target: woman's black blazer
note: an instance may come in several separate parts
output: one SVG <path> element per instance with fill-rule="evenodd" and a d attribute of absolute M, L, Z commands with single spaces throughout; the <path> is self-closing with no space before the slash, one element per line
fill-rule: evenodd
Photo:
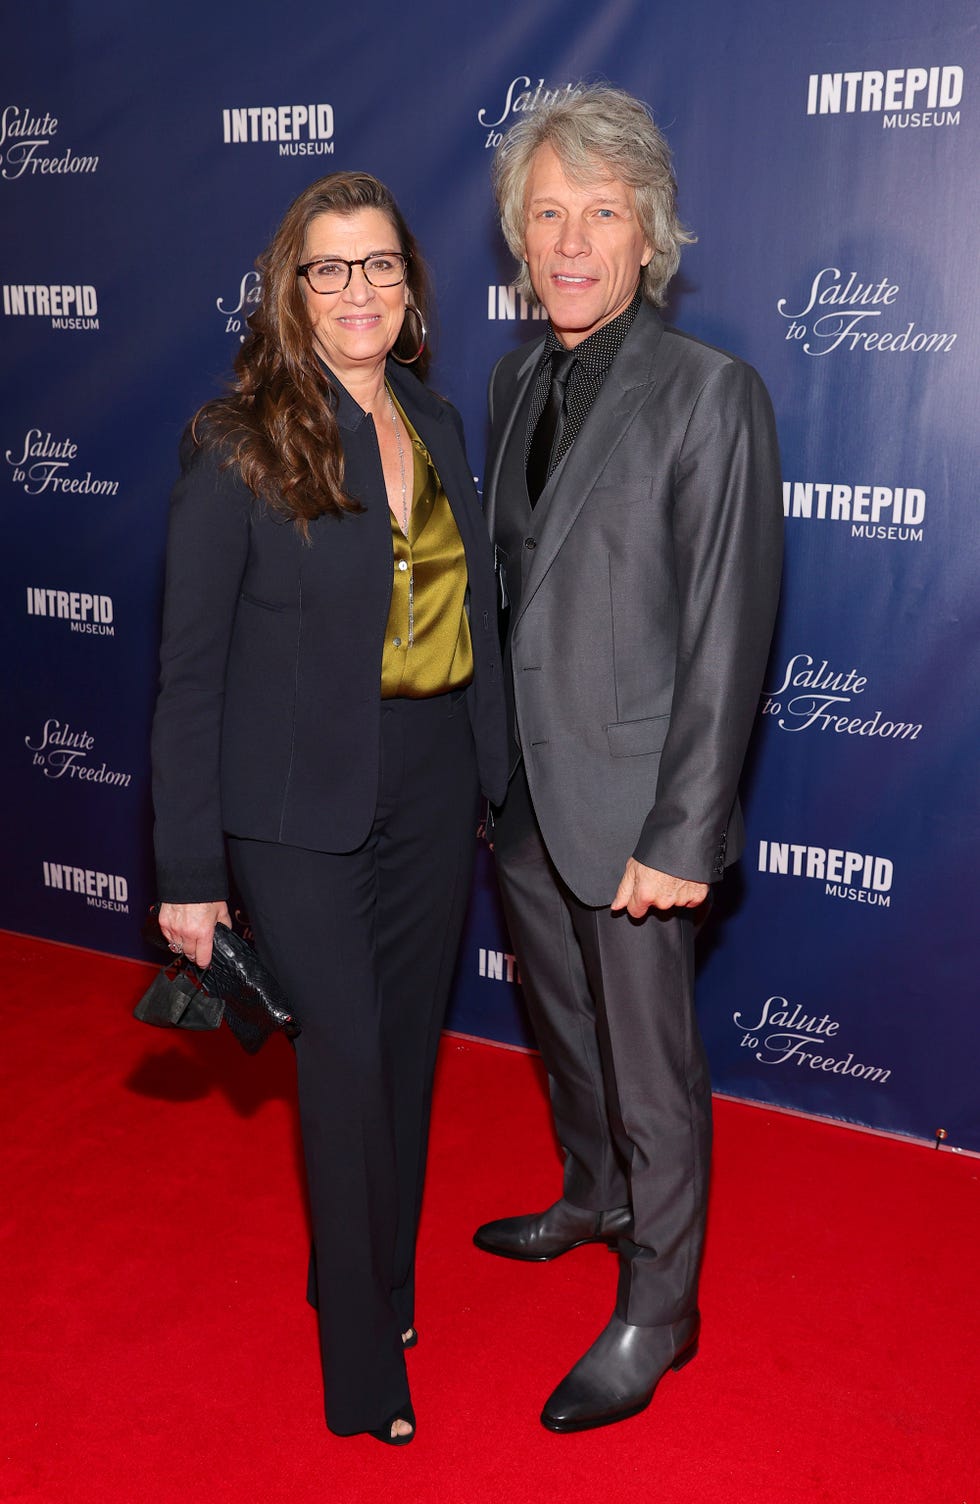
<path fill-rule="evenodd" d="M 358 514 L 316 519 L 306 545 L 292 523 L 277 517 L 251 495 L 234 466 L 223 470 L 218 452 L 185 448 L 183 472 L 171 500 L 159 694 L 153 728 L 153 783 L 159 897 L 174 902 L 217 901 L 227 894 L 223 833 L 333 852 L 353 850 L 366 839 L 375 811 L 379 768 L 381 659 L 393 581 L 389 512 L 373 420 L 340 387 L 337 418 L 344 450 L 346 487 L 366 508 Z M 466 692 L 483 792 L 499 803 L 506 789 L 507 749 L 491 548 L 465 453 L 458 413 L 407 371 L 388 361 L 388 380 L 429 451 L 450 502 L 465 550 L 475 678 Z"/>

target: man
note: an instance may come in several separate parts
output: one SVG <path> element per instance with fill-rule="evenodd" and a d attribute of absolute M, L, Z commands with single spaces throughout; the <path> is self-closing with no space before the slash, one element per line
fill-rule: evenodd
<path fill-rule="evenodd" d="M 504 905 L 550 1087 L 556 1128 L 565 1153 L 563 1197 L 545 1212 L 488 1222 L 475 1235 L 479 1248 L 514 1259 L 547 1260 L 593 1240 L 619 1247 L 620 1275 L 614 1315 L 546 1403 L 541 1421 L 557 1432 L 616 1422 L 645 1408 L 665 1371 L 695 1356 L 699 1327 L 697 1296 L 710 1155 L 710 1082 L 693 1006 L 693 935 L 710 889 L 744 845 L 737 783 L 763 677 L 777 599 L 782 520 L 777 447 L 770 402 L 756 373 L 733 357 L 664 326 L 656 311 L 689 237 L 678 222 L 669 150 L 645 107 L 622 91 L 595 86 L 527 116 L 497 148 L 495 186 L 504 234 L 522 265 L 517 288 L 543 305 L 551 323 L 545 337 L 502 358 L 490 379 L 491 449 L 485 498 L 509 608 L 505 671 L 513 712 L 513 770 L 505 804 L 496 814 L 494 841 Z"/>

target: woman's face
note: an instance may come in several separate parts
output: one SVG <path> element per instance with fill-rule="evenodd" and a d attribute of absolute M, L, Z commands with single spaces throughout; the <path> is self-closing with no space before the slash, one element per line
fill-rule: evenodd
<path fill-rule="evenodd" d="M 341 291 L 323 294 L 314 291 L 303 277 L 301 283 L 313 331 L 314 342 L 321 356 L 342 381 L 351 376 L 368 373 L 381 367 L 400 332 L 409 295 L 407 280 L 390 287 L 374 287 L 365 279 L 363 266 L 353 266 L 349 285 Z M 312 220 L 308 228 L 301 262 L 337 257 L 352 262 L 384 253 L 401 253 L 397 231 L 383 210 L 366 207 L 350 214 L 322 213 Z"/>

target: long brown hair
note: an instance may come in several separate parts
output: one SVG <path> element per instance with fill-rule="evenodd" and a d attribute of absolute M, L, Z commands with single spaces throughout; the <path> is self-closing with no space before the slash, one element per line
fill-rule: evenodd
<path fill-rule="evenodd" d="M 202 405 L 192 421 L 191 434 L 198 445 L 219 445 L 229 453 L 227 463 L 237 465 L 248 488 L 277 512 L 294 520 L 305 538 L 312 519 L 362 509 L 344 488 L 344 459 L 336 417 L 337 391 L 315 352 L 312 327 L 297 272 L 311 221 L 323 213 L 349 215 L 366 208 L 378 209 L 389 219 L 403 254 L 409 258 L 406 278 L 412 302 L 428 324 L 429 285 L 427 272 L 416 243 L 390 191 L 369 173 L 337 172 L 315 181 L 293 200 L 271 242 L 255 264 L 262 278 L 262 300 L 248 320 L 249 331 L 234 362 L 235 376 L 227 393 Z M 417 320 L 408 319 L 400 333 L 393 352 L 410 358 L 417 346 Z M 430 353 L 425 349 L 412 368 L 423 381 L 428 371 Z"/>

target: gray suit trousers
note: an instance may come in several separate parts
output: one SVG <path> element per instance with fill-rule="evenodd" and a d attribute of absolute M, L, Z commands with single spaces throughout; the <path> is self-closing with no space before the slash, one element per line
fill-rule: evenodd
<path fill-rule="evenodd" d="M 633 1203 L 634 1238 L 620 1242 L 621 1273 L 616 1315 L 640 1326 L 672 1323 L 694 1312 L 703 1244 L 711 1141 L 710 1080 L 693 1001 L 695 916 L 689 911 L 650 913 L 641 921 L 582 903 L 560 878 L 544 847 L 521 763 L 495 822 L 495 855 L 506 918 L 521 971 L 525 995 L 548 1076 L 556 1130 L 565 1154 L 563 1195 L 572 1204 L 598 1212 Z"/>

